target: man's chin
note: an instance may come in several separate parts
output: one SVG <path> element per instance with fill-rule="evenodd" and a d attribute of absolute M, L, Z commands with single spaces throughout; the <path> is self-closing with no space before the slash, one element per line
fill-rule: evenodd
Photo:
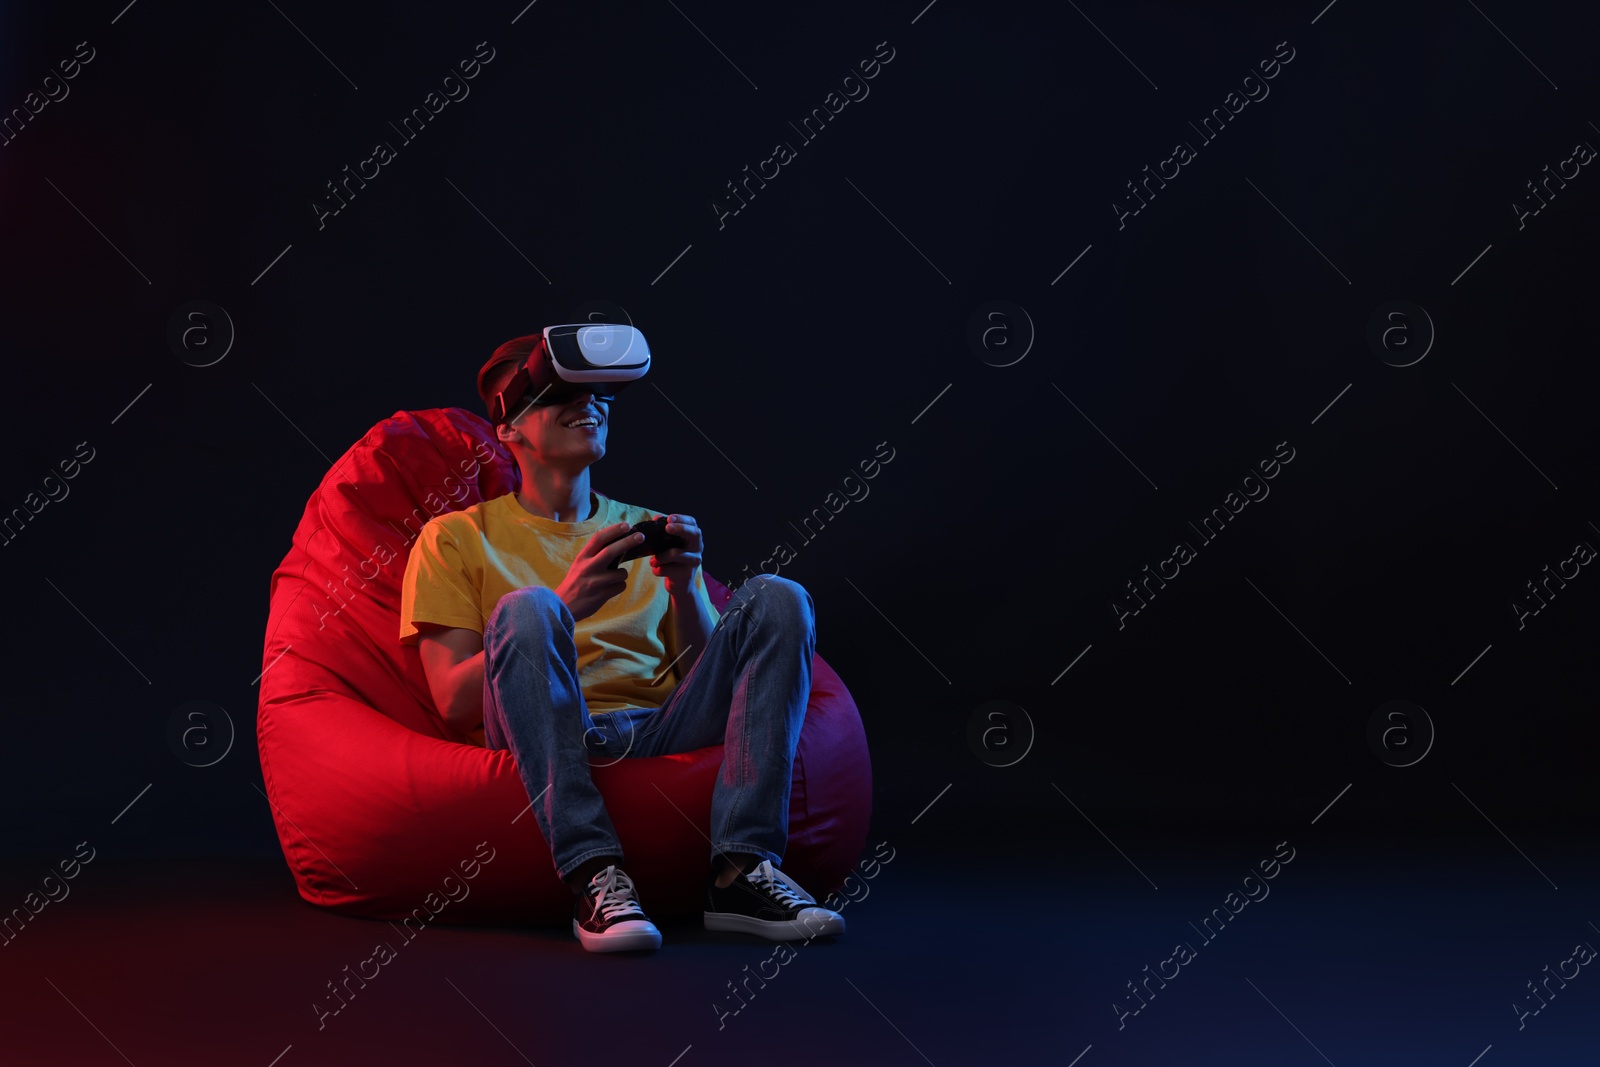
<path fill-rule="evenodd" d="M 557 453 L 544 460 L 547 465 L 574 466 L 587 466 L 597 462 L 604 457 L 606 450 L 603 443 L 589 448 L 581 448 L 573 449 L 563 453 Z"/>

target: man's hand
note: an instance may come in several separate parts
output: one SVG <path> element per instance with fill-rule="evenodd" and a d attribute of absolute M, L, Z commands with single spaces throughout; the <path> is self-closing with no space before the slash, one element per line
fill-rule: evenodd
<path fill-rule="evenodd" d="M 682 547 L 669 549 L 650 558 L 651 571 L 662 579 L 669 594 L 674 597 L 692 594 L 694 578 L 702 563 L 703 543 L 702 531 L 692 516 L 679 514 L 665 515 L 668 520 L 665 532 L 682 538 L 685 543 Z"/>
<path fill-rule="evenodd" d="M 621 523 L 599 529 L 579 551 L 562 582 L 553 592 L 567 605 L 576 622 L 594 614 L 605 602 L 624 591 L 629 573 L 617 564 L 618 557 L 644 539 L 642 534 L 629 533 L 631 524 Z"/>

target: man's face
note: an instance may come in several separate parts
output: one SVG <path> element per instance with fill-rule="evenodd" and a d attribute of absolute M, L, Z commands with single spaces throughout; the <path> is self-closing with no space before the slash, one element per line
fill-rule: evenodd
<path fill-rule="evenodd" d="M 532 405 L 508 424 L 521 433 L 536 460 L 542 464 L 565 467 L 585 467 L 604 457 L 609 426 L 610 401 L 596 399 L 593 393 L 582 393 L 563 403 Z"/>

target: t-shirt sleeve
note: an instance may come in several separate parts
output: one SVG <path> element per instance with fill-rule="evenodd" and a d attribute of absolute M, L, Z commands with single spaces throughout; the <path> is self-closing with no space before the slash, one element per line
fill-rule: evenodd
<path fill-rule="evenodd" d="M 410 552 L 402 584 L 399 639 L 402 644 L 414 644 L 420 632 L 418 622 L 471 629 L 481 634 L 484 628 L 478 587 L 459 545 L 442 522 L 430 521 L 424 525 Z"/>

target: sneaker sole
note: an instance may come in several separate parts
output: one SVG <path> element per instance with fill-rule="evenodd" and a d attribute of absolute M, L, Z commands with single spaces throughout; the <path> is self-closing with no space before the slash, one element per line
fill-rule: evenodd
<path fill-rule="evenodd" d="M 612 932 L 597 934 L 583 929 L 577 919 L 572 919 L 572 931 L 586 951 L 597 952 L 622 951 L 659 948 L 662 940 L 659 930 L 653 927 L 621 930 L 614 928 Z"/>
<path fill-rule="evenodd" d="M 738 914 L 706 911 L 703 916 L 706 930 L 752 933 L 773 941 L 805 940 L 815 936 L 837 936 L 845 933 L 845 924 L 842 916 L 835 914 L 822 921 L 800 919 L 779 921 L 757 919 L 753 917 Z"/>

